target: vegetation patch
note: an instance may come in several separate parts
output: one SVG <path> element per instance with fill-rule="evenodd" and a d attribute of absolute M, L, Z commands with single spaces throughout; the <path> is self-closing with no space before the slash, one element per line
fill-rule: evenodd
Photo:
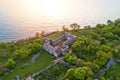
<path fill-rule="evenodd" d="M 52 57 L 49 53 L 46 52 L 42 53 L 41 53 L 39 57 L 36 59 L 34 63 L 28 63 L 32 60 L 30 59 L 26 62 L 22 62 L 18 63 L 14 70 L 12 71 L 14 72 L 9 73 L 11 72 L 7 73 L 5 73 L 7 74 L 2 77 L 2 80 L 9 80 L 7 79 L 11 80 L 15 80 L 14 79 L 17 74 L 20 78 L 23 78 L 36 72 L 51 64 L 52 64 L 53 58 L 54 60 L 53 55 Z M 25 63 L 29 65 L 24 66 Z"/>
<path fill-rule="evenodd" d="M 59 63 L 58 63 L 52 67 L 48 70 L 42 73 L 37 76 L 36 76 L 35 80 L 39 79 L 42 80 L 62 80 L 65 74 L 68 69 L 68 68 Z"/>
<path fill-rule="evenodd" d="M 118 64 L 113 66 L 107 71 L 106 75 L 105 73 L 105 78 L 111 80 L 119 80 L 120 78 L 120 65 Z"/>
<path fill-rule="evenodd" d="M 69 32 L 76 36 L 77 36 L 77 38 L 75 42 L 70 46 L 70 54 L 69 52 L 64 55 L 62 59 L 68 64 L 73 66 L 69 70 L 68 68 L 59 63 L 52 67 L 48 70 L 42 73 L 35 77 L 35 79 L 48 80 L 60 80 L 64 78 L 64 79 L 73 80 L 95 80 L 93 79 L 100 80 L 105 80 L 109 79 L 111 80 L 115 79 L 116 80 L 120 80 L 119 74 L 120 67 L 119 62 L 120 64 L 120 20 L 117 20 L 113 21 L 109 20 L 108 19 L 107 24 L 97 24 L 95 27 L 85 26 L 84 29 L 79 29 L 80 27 L 81 26 L 75 23 L 70 25 L 70 27 L 73 30 L 69 30 L 66 26 L 61 27 L 63 31 L 59 32 L 56 32 L 48 36 L 49 38 L 56 39 L 61 36 L 64 32 Z M 43 40 L 38 38 L 38 35 L 36 38 L 32 38 L 27 40 L 21 40 L 16 42 L 6 43 L 0 43 L 0 80 L 14 80 L 15 76 L 20 76 L 18 77 L 23 78 L 40 70 L 51 64 L 51 61 L 53 61 L 53 56 L 48 53 L 44 50 L 43 49 Z M 111 58 L 116 61 L 116 64 L 111 67 L 108 67 L 105 71 L 104 69 L 109 59 L 111 59 Z M 36 59 L 34 63 L 31 63 L 32 56 L 40 51 L 40 56 Z M 106 73 L 101 76 L 98 75 L 97 74 L 97 72 L 101 72 L 100 74 L 104 73 L 102 72 Z M 93 75 L 97 75 L 98 76 L 96 77 Z M 99 70 L 103 69 L 103 71 Z"/>

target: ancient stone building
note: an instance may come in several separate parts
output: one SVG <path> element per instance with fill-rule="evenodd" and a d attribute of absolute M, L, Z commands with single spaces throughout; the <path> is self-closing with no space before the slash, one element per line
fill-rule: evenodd
<path fill-rule="evenodd" d="M 68 50 L 69 49 L 69 45 L 70 45 L 75 41 L 76 37 L 77 36 L 72 35 L 71 33 L 65 32 L 63 35 L 56 40 L 46 38 L 45 41 L 44 46 L 43 44 L 43 48 L 51 54 L 55 56 L 56 57 L 61 56 L 59 55 L 64 55 L 64 52 L 65 54 Z"/>

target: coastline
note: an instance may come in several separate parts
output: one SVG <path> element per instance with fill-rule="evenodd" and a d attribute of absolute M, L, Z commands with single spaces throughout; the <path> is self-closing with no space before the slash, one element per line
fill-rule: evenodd
<path fill-rule="evenodd" d="M 35 35 L 34 36 L 29 36 L 29 37 L 19 38 L 14 40 L 10 40 L 10 41 L 0 41 L 0 43 L 12 43 L 12 42 L 15 43 L 19 41 L 25 41 L 26 40 L 34 39 L 35 38 Z M 50 32 L 47 32 L 47 33 L 45 32 L 45 36 L 51 35 L 51 34 L 55 33 L 56 31 L 50 31 Z M 40 33 L 40 32 L 39 32 Z M 35 33 L 34 33 L 35 34 Z"/>

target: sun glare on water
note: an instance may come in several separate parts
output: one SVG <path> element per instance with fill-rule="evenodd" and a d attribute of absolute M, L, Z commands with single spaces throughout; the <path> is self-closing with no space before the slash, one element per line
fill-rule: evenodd
<path fill-rule="evenodd" d="M 64 0 L 28 0 L 29 4 L 28 6 L 30 10 L 34 13 L 37 13 L 39 16 L 39 13 L 48 18 L 53 18 L 54 19 L 62 17 L 64 15 L 65 15 L 66 10 L 65 9 L 66 5 L 65 7 Z"/>

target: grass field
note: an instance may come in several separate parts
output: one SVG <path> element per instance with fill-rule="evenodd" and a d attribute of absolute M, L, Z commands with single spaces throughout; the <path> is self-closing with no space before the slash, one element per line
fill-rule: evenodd
<path fill-rule="evenodd" d="M 48 70 L 43 73 L 42 73 L 35 77 L 35 80 L 39 80 L 37 79 L 44 80 L 62 80 L 64 76 L 68 69 L 68 68 L 59 63 L 58 63 L 52 67 Z"/>
<path fill-rule="evenodd" d="M 54 33 L 46 37 L 51 38 L 55 40 L 60 37 L 63 33 L 57 32 L 58 33 Z"/>
<path fill-rule="evenodd" d="M 53 55 L 52 57 L 49 53 L 45 52 L 43 54 L 42 52 L 38 58 L 37 58 L 35 62 L 23 68 L 20 67 L 24 66 L 22 65 L 26 63 L 24 62 L 28 62 L 32 59 L 31 58 L 26 61 L 23 61 L 18 64 L 12 73 L 8 73 L 4 76 L 3 76 L 1 80 L 14 80 L 15 76 L 17 75 L 21 78 L 23 78 L 28 75 L 32 74 L 38 71 L 51 64 L 54 58 L 53 59 Z"/>

